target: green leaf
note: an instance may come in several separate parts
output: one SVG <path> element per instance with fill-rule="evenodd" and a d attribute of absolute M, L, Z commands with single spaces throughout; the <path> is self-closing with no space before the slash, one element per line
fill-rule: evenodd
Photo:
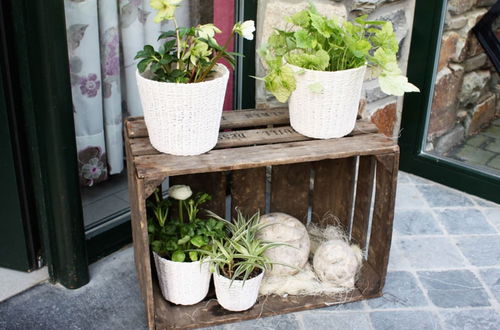
<path fill-rule="evenodd" d="M 189 254 L 190 260 L 193 261 L 197 261 L 198 259 L 198 252 L 194 251 L 190 251 Z"/>
<path fill-rule="evenodd" d="M 147 68 L 149 64 L 152 60 L 151 58 L 147 58 L 142 60 L 137 64 L 137 67 L 140 73 L 143 73 Z"/>
<path fill-rule="evenodd" d="M 303 10 L 294 14 L 284 19 L 293 24 L 304 28 L 308 27 L 310 20 L 309 11 L 307 10 Z"/>
<path fill-rule="evenodd" d="M 302 68 L 314 70 L 325 70 L 328 66 L 330 61 L 330 57 L 328 53 L 323 50 L 319 50 L 314 54 L 302 53 L 298 53 L 290 55 L 287 59 L 289 63 L 298 66 Z"/>
<path fill-rule="evenodd" d="M 279 70 L 275 70 L 269 73 L 265 78 L 265 85 L 268 90 L 281 102 L 286 102 L 296 87 L 296 82 L 293 70 L 287 66 L 282 66 Z"/>
<path fill-rule="evenodd" d="M 389 95 L 402 96 L 406 92 L 419 92 L 420 90 L 414 85 L 408 82 L 407 77 L 400 75 L 381 75 L 378 80 L 382 91 Z"/>
<path fill-rule="evenodd" d="M 179 262 L 184 262 L 186 257 L 185 253 L 182 251 L 175 251 L 172 255 L 172 261 Z"/>
<path fill-rule="evenodd" d="M 297 48 L 307 49 L 312 48 L 313 48 L 313 44 L 312 42 L 313 38 L 310 37 L 308 31 L 306 30 L 299 30 L 294 33 Z"/>
<path fill-rule="evenodd" d="M 190 242 L 191 237 L 189 235 L 185 235 L 185 236 L 177 241 L 177 244 L 182 245 L 186 244 L 189 240 Z"/>
<path fill-rule="evenodd" d="M 318 82 L 308 85 L 308 88 L 311 92 L 320 94 L 321 93 L 322 93 L 324 89 L 323 85 L 319 82 Z"/>
<path fill-rule="evenodd" d="M 156 241 L 152 241 L 151 244 L 151 248 L 152 246 L 153 251 L 159 254 L 162 249 L 162 245 L 163 245 L 161 241 L 157 240 Z"/>
<path fill-rule="evenodd" d="M 168 31 L 161 33 L 159 37 L 158 36 L 158 40 L 159 40 L 172 37 L 176 37 L 176 31 L 175 31 L 172 30 Z"/>

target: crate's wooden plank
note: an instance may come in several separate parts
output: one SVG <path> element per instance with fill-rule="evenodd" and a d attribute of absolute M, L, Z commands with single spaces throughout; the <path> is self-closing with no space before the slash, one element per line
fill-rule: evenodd
<path fill-rule="evenodd" d="M 393 222 L 397 180 L 397 175 L 399 159 L 399 153 L 396 152 L 388 154 L 380 155 L 375 156 L 377 160 L 376 171 L 376 188 L 374 208 L 371 227 L 371 231 L 368 250 L 368 262 L 379 276 L 381 280 L 378 290 L 382 290 L 385 280 L 389 257 L 389 252 L 391 244 Z"/>
<path fill-rule="evenodd" d="M 246 146 L 288 142 L 309 140 L 311 139 L 298 133 L 289 126 L 282 127 L 255 129 L 221 132 L 219 133 L 218 142 L 214 149 L 237 147 Z M 147 137 L 131 139 L 132 154 L 136 156 L 160 154 L 151 144 Z M 377 132 L 377 128 L 370 122 L 365 120 L 359 120 L 354 129 L 348 136 L 353 136 L 357 135 Z"/>
<path fill-rule="evenodd" d="M 191 188 L 194 194 L 199 193 L 208 193 L 212 198 L 211 200 L 201 206 L 203 209 L 210 210 L 223 218 L 225 216 L 226 200 L 226 189 L 227 185 L 226 174 L 223 172 L 215 172 L 213 173 L 190 174 L 188 175 L 174 176 L 170 177 L 170 186 L 175 185 L 189 185 Z"/>
<path fill-rule="evenodd" d="M 351 240 L 363 250 L 365 251 L 367 240 L 370 212 L 373 191 L 375 164 L 376 164 L 375 159 L 371 156 L 363 156 L 359 158 L 359 162 L 357 183 L 355 204 L 351 234 Z"/>
<path fill-rule="evenodd" d="M 256 305 L 247 311 L 239 312 L 232 312 L 225 310 L 219 305 L 215 299 L 205 300 L 195 305 L 187 306 L 174 305 L 166 301 L 161 295 L 160 289 L 155 284 L 156 325 L 157 329 L 187 329 L 203 327 L 209 327 L 224 323 L 241 322 L 247 320 L 319 308 L 331 306 L 344 303 L 352 302 L 374 297 L 379 295 L 362 295 L 358 289 L 348 292 L 330 296 L 323 295 L 313 296 L 290 296 L 284 297 L 272 295 L 259 297 Z"/>
<path fill-rule="evenodd" d="M 266 168 L 264 167 L 242 170 L 237 170 L 232 172 L 231 188 L 232 208 L 232 215 L 235 216 L 235 207 L 238 207 L 244 215 L 249 216 L 253 215 L 255 212 L 259 211 L 264 215 L 266 203 L 265 199 L 266 187 Z"/>
<path fill-rule="evenodd" d="M 278 108 L 276 109 L 256 110 L 252 109 L 248 110 L 236 110 L 223 112 L 221 119 L 221 129 L 228 129 L 246 127 L 255 127 L 259 126 L 289 124 L 289 116 L 287 108 Z M 132 138 L 144 137 L 148 136 L 147 131 L 143 117 L 130 117 L 127 121 L 126 125 L 128 136 Z"/>
<path fill-rule="evenodd" d="M 398 149 L 393 140 L 379 134 L 366 134 L 357 136 L 339 139 L 325 140 L 316 140 L 259 146 L 214 150 L 198 156 L 176 156 L 165 154 L 146 156 L 139 156 L 134 158 L 138 176 L 142 178 L 147 177 L 151 179 L 168 175 L 179 175 L 195 173 L 211 172 L 251 168 L 272 165 L 277 165 L 315 161 L 326 159 L 335 159 L 361 155 L 372 155 L 390 152 Z"/>
<path fill-rule="evenodd" d="M 271 193 L 270 208 L 271 212 L 282 212 L 291 215 L 304 223 L 307 223 L 307 215 L 309 203 L 310 177 L 311 163 L 298 163 L 300 164 L 281 165 L 272 167 L 271 186 Z"/>
<path fill-rule="evenodd" d="M 326 160 L 314 163 L 315 174 L 312 204 L 312 220 L 317 224 L 323 227 L 333 224 L 338 221 L 337 225 L 339 225 L 347 232 L 349 232 L 349 226 L 351 218 L 354 188 L 356 166 L 356 158 L 353 157 L 331 160 Z"/>

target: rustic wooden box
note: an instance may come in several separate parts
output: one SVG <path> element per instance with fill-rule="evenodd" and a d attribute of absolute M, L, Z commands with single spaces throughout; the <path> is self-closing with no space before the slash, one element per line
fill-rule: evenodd
<path fill-rule="evenodd" d="M 218 143 L 215 149 L 203 155 L 183 157 L 159 153 L 150 145 L 143 119 L 138 117 L 125 120 L 125 133 L 135 261 L 142 294 L 146 308 L 148 327 L 153 329 L 201 327 L 315 308 L 380 296 L 385 281 L 391 240 L 399 153 L 398 147 L 393 140 L 378 133 L 371 123 L 360 120 L 349 137 L 329 140 L 313 140 L 300 135 L 288 126 L 288 109 L 235 111 L 224 113 Z M 286 212 L 305 222 L 308 218 L 322 226 L 331 218 L 321 216 L 329 212 L 336 215 L 354 242 L 367 251 L 356 289 L 342 296 L 272 296 L 261 298 L 252 309 L 239 313 L 224 311 L 212 297 L 194 306 L 176 306 L 164 300 L 157 285 L 155 271 L 151 262 L 147 229 L 146 200 L 168 176 L 171 184 L 189 184 L 196 191 L 206 191 L 214 197 L 207 208 L 224 216 L 228 199 L 233 206 L 238 206 L 245 212 L 252 213 L 257 210 Z"/>

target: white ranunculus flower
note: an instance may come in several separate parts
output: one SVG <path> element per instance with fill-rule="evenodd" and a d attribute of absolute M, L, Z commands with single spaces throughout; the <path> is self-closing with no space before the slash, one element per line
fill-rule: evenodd
<path fill-rule="evenodd" d="M 253 37 L 253 32 L 255 32 L 255 24 L 253 20 L 248 20 L 241 23 L 237 23 L 234 28 L 234 31 L 240 35 L 244 38 L 248 40 L 253 40 L 254 36 Z"/>
<path fill-rule="evenodd" d="M 191 189 L 189 186 L 185 185 L 174 185 L 169 188 L 168 191 L 169 196 L 177 200 L 185 200 L 191 197 L 192 193 Z"/>

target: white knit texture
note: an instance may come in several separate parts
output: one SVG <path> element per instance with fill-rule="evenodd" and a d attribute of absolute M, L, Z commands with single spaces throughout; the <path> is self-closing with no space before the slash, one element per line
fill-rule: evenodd
<path fill-rule="evenodd" d="M 214 273 L 214 281 L 217 299 L 220 305 L 227 310 L 232 311 L 243 311 L 252 307 L 256 302 L 264 272 L 262 272 L 257 276 L 245 281 L 234 280 L 231 285 L 231 280 L 221 275 Z"/>
<path fill-rule="evenodd" d="M 184 305 L 192 305 L 197 303 L 204 299 L 208 292 L 211 275 L 208 262 L 202 263 L 198 261 L 194 262 L 174 262 L 161 257 L 157 253 L 153 252 L 159 282 L 162 293 L 165 299 L 175 304 Z"/>
<path fill-rule="evenodd" d="M 342 137 L 350 133 L 355 125 L 366 67 L 366 65 L 358 68 L 331 72 L 310 70 L 300 68 L 295 66 L 291 66 L 296 73 L 296 89 L 292 94 L 289 100 L 290 124 L 296 131 L 308 137 L 325 139 Z M 322 87 L 322 92 L 312 92 L 309 87 L 316 84 Z"/>
<path fill-rule="evenodd" d="M 223 64 L 218 64 L 215 68 L 216 72 L 214 79 L 198 83 L 185 84 L 160 82 L 145 78 L 137 71 L 136 75 L 138 87 L 149 137 L 151 144 L 160 152 L 183 156 L 200 154 L 211 150 L 217 143 L 224 100 L 229 75 L 229 71 Z"/>

